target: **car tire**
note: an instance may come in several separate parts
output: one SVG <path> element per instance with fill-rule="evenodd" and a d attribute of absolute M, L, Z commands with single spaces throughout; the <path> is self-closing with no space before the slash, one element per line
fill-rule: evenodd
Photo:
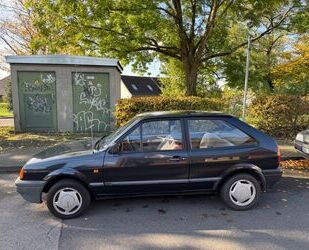
<path fill-rule="evenodd" d="M 82 183 L 71 179 L 64 179 L 57 182 L 49 189 L 47 196 L 47 206 L 50 212 L 55 216 L 62 219 L 69 219 L 77 217 L 81 215 L 86 211 L 89 206 L 91 201 L 91 197 L 89 192 Z"/>
<path fill-rule="evenodd" d="M 258 202 L 260 198 L 261 194 L 261 188 L 260 184 L 256 178 L 249 174 L 236 174 L 231 177 L 226 181 L 224 183 L 220 191 L 222 199 L 226 205 L 234 210 L 247 210 L 255 206 Z"/>

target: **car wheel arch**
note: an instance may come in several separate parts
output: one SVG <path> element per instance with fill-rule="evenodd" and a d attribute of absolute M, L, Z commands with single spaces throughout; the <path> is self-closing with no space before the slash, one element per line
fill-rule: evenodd
<path fill-rule="evenodd" d="M 225 181 L 237 174 L 249 174 L 256 178 L 259 182 L 261 186 L 262 191 L 265 191 L 266 189 L 266 180 L 262 172 L 262 169 L 259 167 L 253 164 L 236 164 L 224 172 L 221 176 L 221 177 L 220 181 L 217 182 L 214 187 L 215 190 L 220 190 Z"/>
<path fill-rule="evenodd" d="M 62 174 L 58 174 L 56 175 L 54 174 L 50 176 L 47 176 L 45 185 L 42 192 L 44 193 L 48 193 L 49 189 L 56 183 L 60 181 L 65 179 L 74 180 L 78 182 L 86 188 L 89 192 L 91 196 L 91 199 L 94 199 L 94 195 L 92 191 L 86 181 L 81 178 L 78 175 L 74 174 L 64 173 Z"/>

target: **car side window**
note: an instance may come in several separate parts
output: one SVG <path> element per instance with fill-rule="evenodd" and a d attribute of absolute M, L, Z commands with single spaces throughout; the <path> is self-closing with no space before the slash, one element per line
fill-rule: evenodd
<path fill-rule="evenodd" d="M 182 133 L 181 124 L 180 120 L 160 120 L 156 121 L 150 121 L 142 123 L 142 145 L 143 151 L 154 151 L 175 150 L 179 150 L 183 149 Z"/>
<path fill-rule="evenodd" d="M 127 152 L 140 151 L 141 149 L 141 133 L 140 126 L 139 126 L 135 129 L 122 140 L 120 146 L 121 147 L 120 150 L 122 152 Z"/>
<path fill-rule="evenodd" d="M 255 143 L 254 139 L 248 135 L 232 125 L 222 120 L 216 119 L 189 119 L 188 122 L 189 131 L 191 147 L 193 149 L 215 148 L 224 147 L 230 147 L 244 145 L 250 145 Z"/>

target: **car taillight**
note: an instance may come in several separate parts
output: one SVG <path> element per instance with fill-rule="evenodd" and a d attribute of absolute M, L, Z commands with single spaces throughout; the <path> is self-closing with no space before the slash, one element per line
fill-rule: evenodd
<path fill-rule="evenodd" d="M 24 170 L 22 167 L 19 173 L 19 178 L 21 181 L 24 177 Z"/>
<path fill-rule="evenodd" d="M 277 146 L 277 154 L 278 160 L 280 163 L 281 159 L 281 154 L 279 146 Z"/>

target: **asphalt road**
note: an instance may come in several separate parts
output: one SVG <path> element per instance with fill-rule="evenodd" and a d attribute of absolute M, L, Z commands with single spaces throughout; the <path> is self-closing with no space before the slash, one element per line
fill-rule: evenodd
<path fill-rule="evenodd" d="M 284 177 L 272 190 L 264 194 L 258 207 L 250 211 L 238 212 L 227 209 L 216 196 L 197 196 L 142 198 L 110 200 L 94 202 L 91 206 L 87 214 L 77 219 L 62 221 L 56 219 L 49 214 L 44 204 L 30 204 L 24 201 L 15 191 L 13 183 L 16 175 L 0 174 L 0 249 L 159 249 L 278 249 L 309 249 L 309 178 Z"/>

